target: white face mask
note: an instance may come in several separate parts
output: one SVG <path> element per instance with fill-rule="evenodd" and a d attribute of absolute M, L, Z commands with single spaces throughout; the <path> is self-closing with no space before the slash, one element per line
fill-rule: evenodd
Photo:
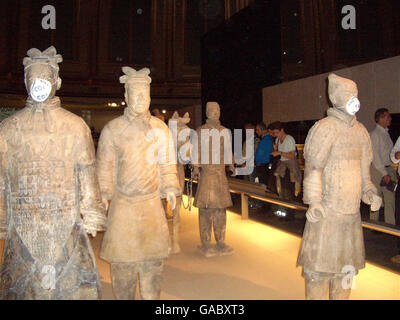
<path fill-rule="evenodd" d="M 352 96 L 354 97 L 350 98 L 348 102 L 347 102 L 345 107 L 341 107 L 342 110 L 344 108 L 347 113 L 351 115 L 354 115 L 359 111 L 360 107 L 360 102 L 357 97 Z"/>
<path fill-rule="evenodd" d="M 46 80 L 38 78 L 35 78 L 33 82 L 30 89 L 30 95 L 33 100 L 37 102 L 42 102 L 46 100 L 49 96 L 50 95 L 52 90 L 52 86 L 50 82 Z"/>

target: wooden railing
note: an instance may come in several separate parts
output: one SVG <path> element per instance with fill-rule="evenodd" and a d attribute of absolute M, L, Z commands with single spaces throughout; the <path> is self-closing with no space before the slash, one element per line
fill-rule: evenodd
<path fill-rule="evenodd" d="M 249 215 L 248 199 L 251 198 L 274 204 L 291 209 L 306 212 L 308 208 L 308 206 L 302 203 L 280 199 L 276 194 L 267 192 L 264 184 L 253 183 L 241 179 L 228 177 L 229 186 L 230 192 L 241 195 L 241 215 L 242 219 L 248 219 Z M 400 237 L 400 227 L 381 222 L 371 221 L 362 221 L 362 227 Z M 198 183 L 195 179 L 193 182 Z"/>

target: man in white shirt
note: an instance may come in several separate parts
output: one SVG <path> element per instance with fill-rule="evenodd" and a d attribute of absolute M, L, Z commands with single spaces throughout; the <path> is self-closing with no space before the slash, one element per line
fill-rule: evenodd
<path fill-rule="evenodd" d="M 375 121 L 377 124 L 374 130 L 370 131 L 370 136 L 372 144 L 373 158 L 371 169 L 371 179 L 378 190 L 379 195 L 383 195 L 384 203 L 384 215 L 386 223 L 395 224 L 395 217 L 394 213 L 395 209 L 395 201 L 394 192 L 391 192 L 384 184 L 382 187 L 381 183 L 389 184 L 392 179 L 395 183 L 397 180 L 396 173 L 392 165 L 390 154 L 393 147 L 393 143 L 388 132 L 388 127 L 390 126 L 392 118 L 387 108 L 380 108 L 375 113 Z M 378 220 L 379 215 L 379 211 L 371 212 L 370 217 L 371 220 Z"/>
<path fill-rule="evenodd" d="M 281 184 L 280 179 L 284 177 L 288 167 L 290 174 L 290 181 L 295 184 L 295 189 L 294 194 L 296 198 L 300 192 L 301 186 L 301 178 L 302 180 L 300 169 L 296 157 L 296 145 L 295 140 L 292 136 L 287 134 L 284 129 L 282 122 L 277 121 L 270 125 L 273 135 L 276 139 L 277 149 L 270 154 L 273 156 L 281 156 L 280 161 L 276 170 L 274 174 L 276 178 L 278 193 L 281 194 Z"/>
<path fill-rule="evenodd" d="M 395 219 L 396 225 L 400 226 L 400 189 L 398 185 L 395 191 Z M 400 162 L 400 137 L 399 137 L 396 142 L 391 152 L 390 157 L 393 163 L 399 164 Z M 391 261 L 394 263 L 400 264 L 400 237 L 397 237 L 397 244 L 398 254 L 391 258 Z M 400 165 L 398 168 L 398 172 L 399 174 Z"/>

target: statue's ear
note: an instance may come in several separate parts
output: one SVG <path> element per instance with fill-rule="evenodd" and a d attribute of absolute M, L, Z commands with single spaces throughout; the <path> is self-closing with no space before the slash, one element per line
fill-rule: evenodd
<path fill-rule="evenodd" d="M 188 112 L 187 111 L 184 115 L 184 118 L 189 118 L 190 117 Z"/>

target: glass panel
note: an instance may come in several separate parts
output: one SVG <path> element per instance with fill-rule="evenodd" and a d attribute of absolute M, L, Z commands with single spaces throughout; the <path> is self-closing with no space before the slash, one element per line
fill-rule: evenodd
<path fill-rule="evenodd" d="M 301 31 L 302 27 L 301 22 L 301 14 L 300 5 L 299 1 L 287 0 L 281 2 L 281 12 L 282 34 L 282 59 L 284 63 L 300 63 L 303 59 L 303 54 L 304 50 L 303 43 L 303 39 Z"/>
<path fill-rule="evenodd" d="M 42 7 L 48 4 L 54 5 L 54 1 L 31 0 L 30 12 L 29 33 L 30 31 L 29 40 L 29 48 L 26 48 L 26 50 L 33 47 L 37 48 L 40 50 L 44 50 L 53 44 L 51 40 L 52 32 L 50 28 L 46 30 L 42 28 L 42 19 L 46 16 L 41 13 Z"/>
<path fill-rule="evenodd" d="M 338 50 L 339 48 L 338 55 L 340 60 L 348 60 L 357 59 L 359 56 L 358 31 L 357 30 L 360 26 L 359 22 L 357 18 L 357 8 L 356 1 L 348 0 L 338 0 L 336 11 L 336 16 L 340 17 L 338 21 Z M 344 16 L 341 12 L 342 8 L 346 5 L 353 5 L 356 9 L 356 29 L 348 29 L 346 30 L 342 28 L 341 23 Z"/>
<path fill-rule="evenodd" d="M 133 64 L 149 64 L 151 60 L 151 47 L 150 43 L 151 39 L 151 0 L 137 0 L 133 2 L 132 20 L 133 26 Z"/>
<path fill-rule="evenodd" d="M 110 17 L 110 33 L 109 38 L 110 58 L 111 62 L 117 62 L 121 63 L 129 61 L 129 50 L 130 28 L 130 0 L 112 0 L 112 3 Z"/>
<path fill-rule="evenodd" d="M 186 14 L 184 38 L 185 47 L 184 48 L 184 60 L 186 65 L 200 65 L 201 61 L 201 37 L 207 32 L 216 27 L 224 21 L 225 13 L 225 6 L 223 0 L 200 0 L 196 1 L 190 0 L 186 0 Z"/>
<path fill-rule="evenodd" d="M 56 16 L 56 28 L 54 38 L 54 43 L 56 48 L 62 55 L 64 60 L 73 60 L 73 47 L 74 41 L 77 41 L 79 39 L 75 39 L 76 29 L 75 31 L 77 9 L 76 6 L 76 1 L 57 0 L 55 3 L 56 11 L 58 14 Z"/>
<path fill-rule="evenodd" d="M 29 25 L 30 33 L 30 47 L 35 47 L 41 50 L 45 49 L 52 45 L 56 48 L 58 52 L 62 55 L 64 59 L 73 59 L 74 26 L 76 21 L 75 13 L 76 11 L 76 1 L 48 0 L 32 0 L 31 4 L 30 21 Z M 42 8 L 46 5 L 53 5 L 56 11 L 56 29 L 42 29 L 42 20 L 47 15 L 42 13 Z"/>
<path fill-rule="evenodd" d="M 382 34 L 381 31 L 378 14 L 378 3 L 374 2 L 368 2 L 368 4 L 364 3 L 360 4 L 360 13 L 358 18 L 360 19 L 360 30 L 361 56 L 367 58 L 378 58 L 382 56 L 382 46 L 380 34 Z"/>

